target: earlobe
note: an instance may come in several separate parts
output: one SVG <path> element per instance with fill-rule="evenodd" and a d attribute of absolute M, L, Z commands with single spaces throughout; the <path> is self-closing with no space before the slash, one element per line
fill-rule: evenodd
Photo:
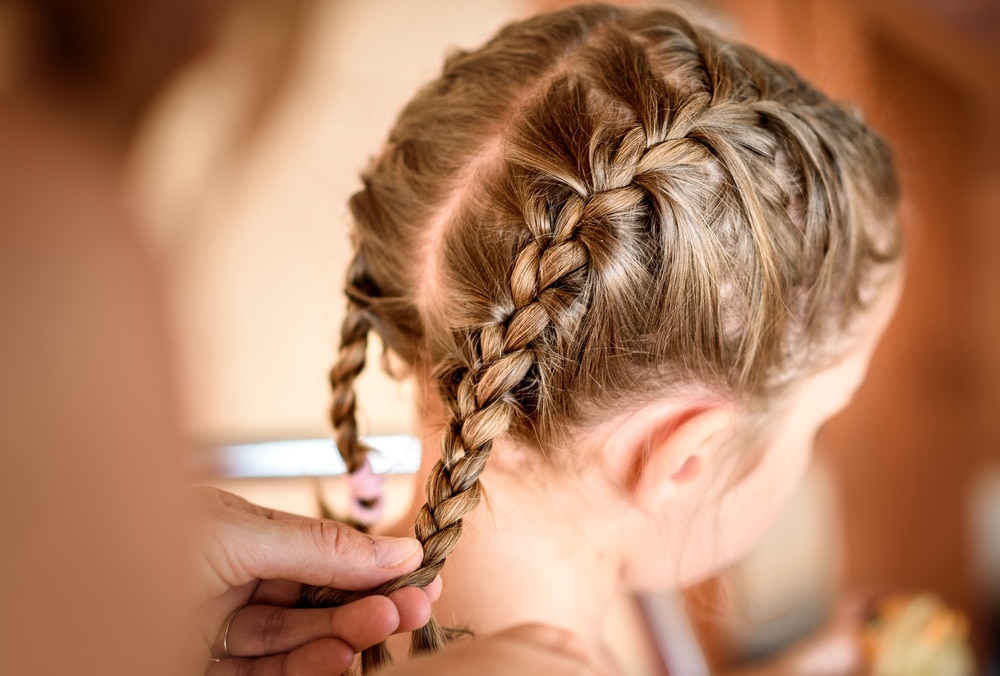
<path fill-rule="evenodd" d="M 649 420 L 643 445 L 635 455 L 633 462 L 633 497 L 648 509 L 653 509 L 670 500 L 677 492 L 698 484 L 717 458 L 717 451 L 732 428 L 733 416 L 731 411 L 723 406 L 689 410 L 663 418 Z"/>

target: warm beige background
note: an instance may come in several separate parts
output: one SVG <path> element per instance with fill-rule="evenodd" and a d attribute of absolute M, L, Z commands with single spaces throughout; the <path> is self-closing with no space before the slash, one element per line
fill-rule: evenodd
<path fill-rule="evenodd" d="M 237 22 L 216 54 L 187 73 L 164 100 L 144 136 L 134 171 L 140 198 L 137 203 L 150 225 L 149 235 L 168 272 L 176 319 L 181 381 L 191 434 L 199 441 L 225 442 L 328 435 L 326 373 L 334 359 L 343 307 L 341 283 L 349 252 L 347 197 L 359 187 L 358 173 L 382 142 L 397 112 L 420 84 L 435 77 L 447 50 L 478 45 L 501 24 L 528 10 L 520 0 L 448 0 L 331 1 L 302 3 L 305 18 L 294 36 L 298 53 L 284 74 L 290 78 L 271 112 L 246 144 L 231 152 L 249 95 L 272 64 L 266 51 L 243 31 L 267 29 L 268 17 L 249 28 Z M 373 346 L 373 366 L 360 385 L 362 433 L 379 434 L 410 430 L 410 387 L 379 374 L 377 346 Z M 275 19 L 289 23 L 288 14 Z"/>

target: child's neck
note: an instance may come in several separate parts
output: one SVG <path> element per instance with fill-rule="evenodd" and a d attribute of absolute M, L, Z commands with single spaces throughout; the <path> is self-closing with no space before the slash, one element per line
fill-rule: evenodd
<path fill-rule="evenodd" d="M 512 625 L 528 622 L 541 622 L 569 629 L 581 637 L 594 652 L 594 659 L 606 660 L 603 637 L 605 621 L 619 593 L 618 563 L 611 552 L 606 551 L 579 525 L 551 520 L 551 514 L 525 496 L 503 491 L 502 482 L 485 481 L 487 500 L 466 517 L 463 536 L 443 570 L 444 590 L 435 610 L 439 621 L 467 626 L 478 634 L 488 634 Z"/>
<path fill-rule="evenodd" d="M 574 509 L 554 505 L 541 479 L 533 480 L 530 475 L 512 476 L 487 469 L 481 478 L 485 489 L 483 502 L 465 517 L 462 538 L 442 569 L 443 591 L 434 612 L 441 625 L 471 630 L 476 635 L 486 635 L 517 624 L 537 621 L 571 630 L 585 642 L 595 661 L 607 673 L 618 672 L 603 637 L 612 607 L 621 600 L 620 564 L 613 550 L 583 517 L 589 512 L 583 504 Z M 422 491 L 418 491 L 410 518 L 423 503 Z"/>

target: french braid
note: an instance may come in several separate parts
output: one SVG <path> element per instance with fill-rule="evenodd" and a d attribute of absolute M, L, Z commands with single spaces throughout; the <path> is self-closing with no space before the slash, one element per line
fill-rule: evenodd
<path fill-rule="evenodd" d="M 341 356 L 334 373 L 334 417 L 348 457 L 357 448 L 350 386 L 363 364 L 363 337 L 370 326 L 404 361 L 431 367 L 449 417 L 414 530 L 425 548 L 421 569 L 374 591 L 384 594 L 405 585 L 427 586 L 459 542 L 464 518 L 482 499 L 481 475 L 498 438 L 510 438 L 547 452 L 608 414 L 694 384 L 754 407 L 830 357 L 861 311 L 877 266 L 899 256 L 899 232 L 893 216 L 898 198 L 890 151 L 857 115 L 831 102 L 785 67 L 670 12 L 592 5 L 573 8 L 510 25 L 479 50 L 453 55 L 440 78 L 423 89 L 402 112 L 385 151 L 365 175 L 365 189 L 353 198 L 358 256 L 348 289 L 353 309 L 345 323 Z M 433 621 L 412 636 L 413 651 L 437 650 L 454 635 Z M 312 588 L 303 599 L 304 605 L 334 605 L 358 596 Z M 363 653 L 366 672 L 390 659 L 382 644 Z"/>

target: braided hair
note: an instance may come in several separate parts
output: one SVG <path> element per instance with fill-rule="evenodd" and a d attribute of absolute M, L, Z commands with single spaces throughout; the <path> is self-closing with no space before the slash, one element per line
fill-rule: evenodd
<path fill-rule="evenodd" d="M 375 591 L 430 584 L 460 539 L 463 517 L 477 506 L 482 493 L 479 479 L 497 437 L 508 437 L 543 450 L 626 406 L 636 406 L 693 384 L 758 407 L 832 356 L 864 308 L 879 266 L 899 258 L 898 191 L 889 149 L 856 113 L 827 99 L 788 68 L 671 12 L 588 4 L 509 25 L 481 49 L 450 57 L 440 78 L 423 88 L 402 112 L 382 154 L 364 176 L 364 189 L 352 198 L 356 249 L 347 284 L 349 303 L 340 358 L 331 375 L 339 446 L 351 471 L 361 466 L 364 449 L 356 440 L 352 383 L 361 369 L 368 329 L 408 363 L 431 367 L 449 418 L 414 529 L 425 550 L 422 568 Z M 436 650 L 451 637 L 433 620 L 412 635 L 413 651 Z M 352 598 L 332 590 L 311 588 L 302 597 L 306 605 L 330 605 Z M 385 663 L 389 655 L 382 644 L 362 656 L 365 670 Z"/>

